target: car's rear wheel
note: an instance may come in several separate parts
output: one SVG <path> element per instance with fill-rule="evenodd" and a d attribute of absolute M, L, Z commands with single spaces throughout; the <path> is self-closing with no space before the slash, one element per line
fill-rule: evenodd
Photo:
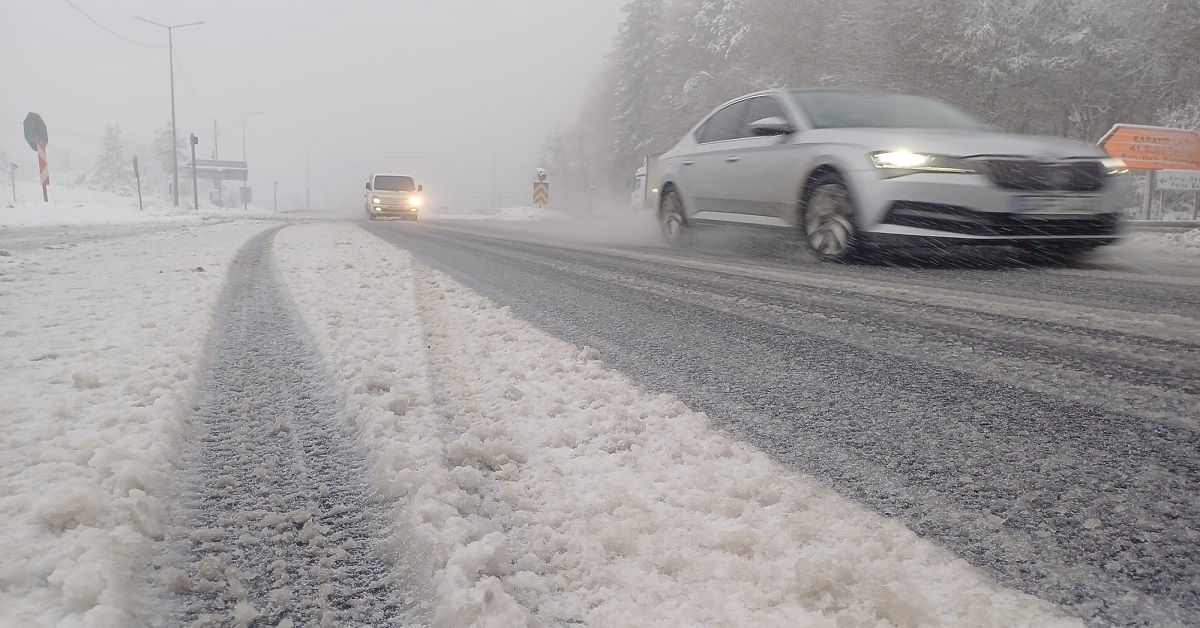
<path fill-rule="evenodd" d="M 804 231 L 809 249 L 820 259 L 833 262 L 855 261 L 863 256 L 864 248 L 857 226 L 856 210 L 848 190 L 840 177 L 835 174 L 828 174 L 821 177 L 814 185 L 807 197 L 804 210 Z"/>
<path fill-rule="evenodd" d="M 688 223 L 682 199 L 676 190 L 670 188 L 662 197 L 659 215 L 661 232 L 664 239 L 670 246 L 684 246 L 691 240 L 693 227 Z"/>

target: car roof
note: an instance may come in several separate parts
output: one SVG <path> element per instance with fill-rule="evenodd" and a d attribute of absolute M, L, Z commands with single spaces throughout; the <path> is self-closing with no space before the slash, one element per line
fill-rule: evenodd
<path fill-rule="evenodd" d="M 384 176 L 401 177 L 408 177 L 412 178 L 412 175 L 397 173 L 373 173 L 372 177 Z"/>

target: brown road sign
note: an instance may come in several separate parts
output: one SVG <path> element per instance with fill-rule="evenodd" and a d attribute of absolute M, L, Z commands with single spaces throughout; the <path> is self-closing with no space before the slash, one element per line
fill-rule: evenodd
<path fill-rule="evenodd" d="M 1171 128 L 1135 125 L 1117 124 L 1104 137 L 1099 143 L 1110 156 L 1124 160 L 1130 169 L 1139 170 L 1162 170 L 1167 169 L 1190 170 L 1200 170 L 1200 132 Z"/>

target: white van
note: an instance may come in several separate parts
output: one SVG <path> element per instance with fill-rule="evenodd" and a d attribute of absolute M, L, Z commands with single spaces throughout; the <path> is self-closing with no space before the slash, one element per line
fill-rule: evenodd
<path fill-rule="evenodd" d="M 423 200 L 421 196 L 423 185 L 417 185 L 412 176 L 395 174 L 372 174 L 366 185 L 365 210 L 370 220 L 382 217 L 398 217 L 409 220 L 417 220 Z"/>

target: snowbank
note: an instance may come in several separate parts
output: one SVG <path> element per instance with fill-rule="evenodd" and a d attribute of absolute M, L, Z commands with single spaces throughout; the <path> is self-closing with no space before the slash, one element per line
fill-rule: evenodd
<path fill-rule="evenodd" d="M 202 203 L 201 211 L 174 207 L 171 200 L 147 195 L 143 199 L 145 210 L 140 212 L 137 198 L 82 188 L 54 185 L 50 189 L 50 202 L 43 202 L 39 185 L 18 181 L 18 202 L 13 204 L 6 185 L 0 187 L 0 227 L 57 225 L 64 224 L 121 224 L 141 222 L 195 222 L 207 217 L 224 216 L 240 218 L 269 216 L 271 211 L 251 206 L 247 212 L 239 208 L 219 208 Z M 190 205 L 190 198 L 185 202 Z"/>
<path fill-rule="evenodd" d="M 248 237 L 265 226 L 244 223 L 207 226 L 170 226 L 151 235 L 0 253 L 0 504 L 0 616 L 5 626 L 146 626 L 151 608 L 140 589 L 149 575 L 145 568 L 155 539 L 163 538 L 165 490 L 193 391 L 197 360 L 203 352 L 212 310 L 229 260 Z"/>
<path fill-rule="evenodd" d="M 1177 252 L 1200 253 L 1200 229 L 1194 229 L 1186 232 L 1170 233 L 1138 233 L 1133 236 L 1133 240 L 1136 245 L 1140 245 Z"/>
<path fill-rule="evenodd" d="M 425 212 L 429 218 L 441 220 L 467 220 L 500 221 L 538 221 L 563 219 L 563 215 L 548 208 L 524 207 L 504 207 L 497 210 L 495 214 L 440 214 L 433 212 Z"/>
<path fill-rule="evenodd" d="M 502 220 L 542 220 L 553 219 L 559 217 L 557 213 L 547 208 L 527 207 L 507 207 L 498 209 L 497 219 Z"/>
<path fill-rule="evenodd" d="M 306 225 L 283 230 L 276 248 L 287 282 L 351 403 L 346 418 L 369 453 L 376 489 L 395 501 L 397 545 L 409 543 L 424 554 L 439 626 L 513 626 L 575 621 L 594 626 L 826 626 L 1080 626 L 1044 601 L 1005 589 L 950 553 L 920 539 L 903 526 L 845 500 L 724 433 L 672 396 L 653 396 L 605 364 L 596 351 L 558 341 L 442 275 L 416 265 L 409 254 L 348 225 Z"/>

